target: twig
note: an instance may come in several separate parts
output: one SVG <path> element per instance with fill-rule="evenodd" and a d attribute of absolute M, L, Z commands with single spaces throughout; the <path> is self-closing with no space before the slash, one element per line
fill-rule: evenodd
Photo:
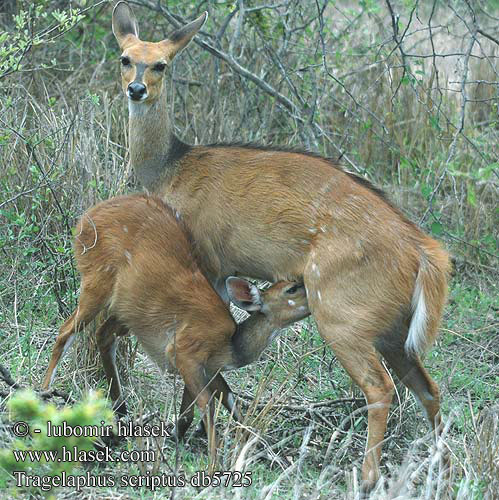
<path fill-rule="evenodd" d="M 76 403 L 76 401 L 69 395 L 56 389 L 52 389 L 47 391 L 39 392 L 39 396 L 44 400 L 51 399 L 54 397 L 59 397 L 64 400 L 67 404 L 71 404 L 72 405 Z"/>
<path fill-rule="evenodd" d="M 20 387 L 12 378 L 8 370 L 1 364 L 0 365 L 0 378 L 9 386 L 15 389 L 17 389 Z"/>
<path fill-rule="evenodd" d="M 323 408 L 335 406 L 340 405 L 347 403 L 354 403 L 365 402 L 364 398 L 342 398 L 329 401 L 323 401 L 315 403 L 311 403 L 304 405 L 275 404 L 270 401 L 264 402 L 260 402 L 256 404 L 256 408 L 266 408 L 269 404 L 272 408 L 280 410 L 297 411 L 304 412 L 315 409 L 319 408 Z M 239 393 L 238 397 L 252 402 L 253 401 L 251 397 Z"/>
<path fill-rule="evenodd" d="M 35 164 L 42 175 L 54 199 L 56 206 L 63 217 L 64 224 L 69 235 L 71 235 L 71 227 L 69 224 L 67 215 L 61 205 L 54 189 L 43 167 L 42 163 L 39 159 L 34 148 L 26 137 L 14 128 L 9 125 L 4 121 L 0 119 L 4 126 L 21 139 L 32 158 Z M 69 132 L 72 128 L 76 119 L 76 115 L 68 128 L 65 138 L 65 140 L 67 139 Z M 59 155 L 58 153 L 53 159 L 52 164 L 54 164 Z"/>
<path fill-rule="evenodd" d="M 450 146 L 448 155 L 441 174 L 428 200 L 428 206 L 419 222 L 420 226 L 432 210 L 432 206 L 435 195 L 438 192 L 447 173 L 447 169 L 450 162 L 451 162 L 455 155 L 458 138 L 464 129 L 466 104 L 467 102 L 467 96 L 466 85 L 468 73 L 470 56 L 474 45 L 476 41 L 476 32 L 472 32 L 471 38 L 465 57 L 463 64 L 463 70 L 461 82 L 461 92 L 462 98 L 459 123 Z"/>
<path fill-rule="evenodd" d="M 480 28 L 477 28 L 477 32 L 481 34 L 483 36 L 487 38 L 498 45 L 499 45 L 499 40 L 495 38 L 491 35 L 484 31 Z"/>
<path fill-rule="evenodd" d="M 75 402 L 72 397 L 67 394 L 56 389 L 52 389 L 54 390 L 42 391 L 38 393 L 41 398 L 45 400 L 50 399 L 54 397 L 58 397 L 62 398 L 65 402 L 70 404 L 74 404 Z M 13 389 L 20 390 L 26 388 L 13 380 L 11 376 L 9 371 L 0 363 L 0 379 Z M 1 391 L 0 396 L 5 398 L 10 396 L 12 394 Z"/>
<path fill-rule="evenodd" d="M 403 41 L 411 24 L 413 15 L 418 5 L 419 0 L 416 1 L 410 13 L 409 20 L 407 24 L 406 28 L 399 38 L 399 24 L 398 26 L 399 17 L 400 16 L 396 15 L 390 2 L 390 0 L 385 0 L 387 4 L 390 13 L 392 24 L 393 35 L 393 39 L 396 44 L 394 50 L 398 49 L 401 55 L 403 70 L 402 76 L 399 80 L 397 87 L 392 97 L 392 101 L 398 92 L 406 74 L 410 72 L 410 68 L 407 62 L 407 55 L 403 48 Z"/>

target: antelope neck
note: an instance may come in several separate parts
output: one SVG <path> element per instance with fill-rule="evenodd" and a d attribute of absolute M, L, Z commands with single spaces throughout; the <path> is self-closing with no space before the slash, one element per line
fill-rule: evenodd
<path fill-rule="evenodd" d="M 146 102 L 136 102 L 128 98 L 129 119 L 130 161 L 140 183 L 150 191 L 154 191 L 161 181 L 173 173 L 176 158 L 179 151 L 189 147 L 174 135 L 172 123 L 169 118 L 166 97 L 164 93 L 151 103 Z"/>
<path fill-rule="evenodd" d="M 236 358 L 237 367 L 245 366 L 256 360 L 267 346 L 271 336 L 274 331 L 278 330 L 264 314 L 260 312 L 253 312 L 251 316 L 241 323 L 237 325 L 236 330 L 232 338 L 233 345 Z"/>

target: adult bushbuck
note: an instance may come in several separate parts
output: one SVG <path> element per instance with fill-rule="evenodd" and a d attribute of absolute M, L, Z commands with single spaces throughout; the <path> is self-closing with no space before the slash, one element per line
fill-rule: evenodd
<path fill-rule="evenodd" d="M 302 284 L 281 282 L 262 292 L 245 280 L 233 277 L 227 278 L 227 290 L 234 303 L 252 314 L 244 322 L 236 325 L 228 308 L 201 272 L 192 255 L 188 237 L 177 221 L 171 209 L 158 198 L 140 195 L 115 198 L 99 203 L 82 216 L 77 225 L 74 252 L 81 279 L 81 291 L 77 308 L 61 327 L 42 387 L 46 390 L 52 381 L 58 361 L 70 345 L 76 333 L 105 308 L 109 309 L 109 317 L 97 331 L 97 341 L 110 387 L 111 398 L 117 405 L 121 400 L 121 389 L 115 362 L 116 337 L 132 331 L 148 355 L 163 370 L 177 370 L 185 384 L 176 432 L 180 440 L 192 421 L 194 400 L 203 411 L 211 458 L 215 456 L 215 434 L 213 422 L 213 395 L 218 394 L 229 411 L 235 411 L 232 393 L 219 371 L 244 366 L 256 360 L 278 331 L 309 315 L 305 289 Z"/>
<path fill-rule="evenodd" d="M 343 170 L 329 160 L 313 154 L 251 145 L 230 145 L 189 146 L 175 136 L 167 105 L 167 68 L 177 53 L 187 45 L 205 22 L 206 13 L 158 43 L 140 41 L 136 21 L 130 8 L 125 2 L 118 2 L 113 11 L 113 31 L 122 51 L 120 59 L 123 90 L 128 98 L 130 159 L 134 171 L 144 187 L 160 196 L 178 211 L 193 237 L 203 271 L 218 292 L 226 299 L 224 285 L 227 276 L 236 274 L 273 281 L 287 279 L 305 283 L 310 310 L 315 318 L 320 334 L 352 378 L 362 389 L 368 404 L 368 438 L 362 473 L 365 488 L 373 486 L 379 476 L 378 465 L 394 385 L 377 356 L 379 352 L 422 405 L 433 429 L 439 429 L 439 389 L 420 363 L 420 355 L 434 342 L 445 301 L 449 266 L 448 256 L 441 246 L 412 223 L 366 180 Z"/>

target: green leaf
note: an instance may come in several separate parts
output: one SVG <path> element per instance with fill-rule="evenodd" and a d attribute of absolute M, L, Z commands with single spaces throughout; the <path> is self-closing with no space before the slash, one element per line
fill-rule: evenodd
<path fill-rule="evenodd" d="M 427 198 L 431 195 L 432 191 L 432 190 L 430 186 L 426 184 L 422 184 L 421 188 L 421 192 L 425 198 Z"/>
<path fill-rule="evenodd" d="M 431 116 L 430 114 L 429 120 L 431 125 L 435 130 L 440 131 L 441 131 L 441 128 L 439 124 L 439 120 L 438 116 Z"/>
<path fill-rule="evenodd" d="M 431 224 L 431 231 L 433 234 L 438 236 L 442 234 L 443 230 L 443 227 L 441 223 L 437 221 L 436 221 Z"/>
<path fill-rule="evenodd" d="M 476 206 L 476 193 L 474 188 L 472 184 L 470 184 L 468 185 L 467 194 L 467 200 L 470 205 L 474 207 Z"/>

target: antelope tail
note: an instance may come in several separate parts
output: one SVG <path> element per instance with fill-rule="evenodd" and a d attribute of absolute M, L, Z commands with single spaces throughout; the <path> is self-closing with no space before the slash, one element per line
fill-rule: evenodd
<path fill-rule="evenodd" d="M 447 294 L 447 278 L 450 268 L 448 255 L 435 240 L 430 240 L 425 242 L 421 253 L 419 270 L 416 279 L 411 303 L 412 315 L 407 338 L 405 344 L 405 349 L 408 354 L 420 356 L 431 346 L 438 334 L 438 329 Z"/>

